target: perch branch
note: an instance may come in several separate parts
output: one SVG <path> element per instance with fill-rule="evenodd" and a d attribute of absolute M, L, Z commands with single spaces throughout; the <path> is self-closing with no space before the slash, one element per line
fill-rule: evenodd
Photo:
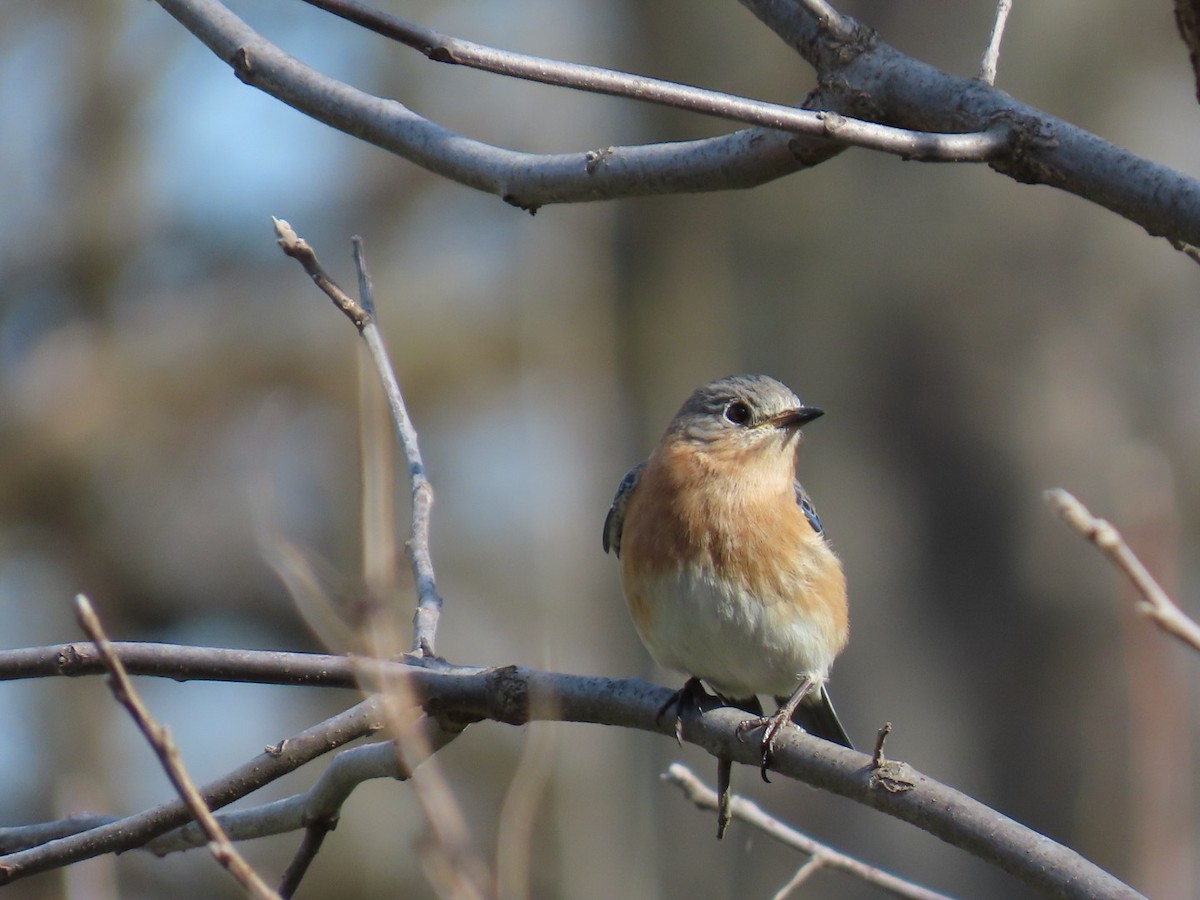
<path fill-rule="evenodd" d="M 851 799 L 908 822 L 1003 869 L 1027 885 L 1050 896 L 1072 898 L 1104 897 L 1136 900 L 1142 896 L 1075 852 L 895 760 L 888 762 L 888 778 L 877 778 L 867 756 L 789 728 L 781 737 L 771 768 L 783 775 Z M 374 661 L 384 673 L 392 666 L 406 670 L 429 715 L 456 723 L 484 718 L 517 726 L 532 720 L 584 722 L 632 728 L 674 737 L 675 721 L 659 721 L 657 714 L 672 692 L 638 679 L 615 679 L 544 672 L 513 666 L 485 669 L 454 666 L 420 656 L 404 662 Z M 0 883 L 90 856 L 137 847 L 188 820 L 187 810 L 179 802 L 82 834 L 63 838 L 32 850 L 0 857 Z M 702 714 L 690 712 L 683 721 L 683 737 L 711 754 L 757 768 L 760 763 L 758 749 L 737 739 L 736 730 L 745 714 L 733 709 L 710 708 Z M 354 709 L 305 733 L 320 746 L 303 745 L 308 760 L 380 726 L 374 701 L 365 702 L 357 720 Z M 255 789 L 283 772 L 260 772 L 276 763 L 270 752 L 230 776 L 202 792 L 211 808 L 225 804 Z M 303 763 L 290 740 L 277 753 L 290 754 L 287 772 Z M 188 669 L 185 677 L 203 677 L 202 668 Z M 0 843 L 12 836 L 0 828 Z M 166 674 L 159 660 L 156 674 Z"/>
<path fill-rule="evenodd" d="M 1130 581 L 1140 598 L 1136 606 L 1137 611 L 1148 618 L 1164 631 L 1200 652 L 1200 625 L 1184 613 L 1162 588 L 1124 541 L 1118 530 L 1108 521 L 1093 516 L 1086 506 L 1071 494 L 1063 489 L 1053 489 L 1045 493 L 1046 501 L 1062 518 L 1071 529 L 1097 547 Z"/>

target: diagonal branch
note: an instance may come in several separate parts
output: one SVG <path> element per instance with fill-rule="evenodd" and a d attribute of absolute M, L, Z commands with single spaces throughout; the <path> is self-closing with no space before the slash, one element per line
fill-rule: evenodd
<path fill-rule="evenodd" d="M 278 900 L 278 896 L 262 879 L 236 849 L 212 813 L 183 764 L 179 751 L 168 730 L 153 720 L 116 655 L 91 604 L 84 595 L 76 597 L 76 611 L 79 622 L 103 658 L 109 673 L 108 682 L 114 697 L 130 714 L 158 757 L 170 781 L 204 834 L 213 857 L 233 876 L 247 893 L 258 900 Z"/>
<path fill-rule="evenodd" d="M 532 211 L 545 204 L 659 194 L 750 188 L 816 164 L 840 152 L 844 148 L 831 142 L 755 128 L 703 140 L 636 147 L 616 147 L 573 153 L 540 155 L 507 150 L 459 135 L 418 115 L 396 101 L 381 99 L 324 75 L 273 46 L 216 0 L 158 0 L 159 4 L 236 71 L 239 78 L 313 118 L 398 155 L 451 180 L 493 194 L 518 207 Z"/>
<path fill-rule="evenodd" d="M 200 793 L 206 805 L 215 810 L 247 795 L 318 757 L 361 737 L 375 733 L 382 727 L 377 699 L 369 699 L 273 747 L 219 779 L 202 787 Z M 0 885 L 34 874 L 98 856 L 142 847 L 154 838 L 186 824 L 192 817 L 187 805 L 177 799 L 137 814 L 58 838 L 0 856 Z M 114 651 L 120 656 L 119 645 L 113 645 Z"/>
<path fill-rule="evenodd" d="M 953 75 L 899 52 L 862 25 L 856 25 L 852 42 L 831 38 L 801 0 L 738 0 L 817 70 L 821 105 L 834 110 L 908 128 L 930 131 L 973 131 L 1003 120 L 1017 129 L 1012 154 L 990 166 L 1020 183 L 1041 184 L 1067 191 L 1102 206 L 1143 227 L 1150 235 L 1166 237 L 1178 250 L 1200 245 L 1200 182 L 1170 168 L 1139 157 L 1084 130 L 1019 101 L 980 80 Z"/>
<path fill-rule="evenodd" d="M 843 144 L 872 149 L 922 161 L 986 161 L 1007 153 L 1009 144 L 1007 127 L 991 128 L 968 134 L 937 134 L 901 129 L 823 112 L 770 103 L 610 69 L 538 57 L 498 49 L 443 34 L 370 7 L 355 0 L 303 0 L 312 5 L 420 51 L 432 60 L 540 83 L 630 99 L 818 138 L 829 138 Z"/>
<path fill-rule="evenodd" d="M 1093 516 L 1086 506 L 1063 488 L 1046 491 L 1045 499 L 1072 530 L 1096 546 L 1130 581 L 1140 597 L 1136 609 L 1164 631 L 1200 652 L 1200 625 L 1184 613 L 1159 584 L 1125 542 L 1118 530 L 1108 521 Z"/>
<path fill-rule="evenodd" d="M 399 103 L 377 98 L 316 72 L 261 37 L 216 0 L 156 0 L 247 82 L 318 120 L 395 153 L 431 171 L 531 211 L 545 204 L 656 194 L 739 189 L 759 185 L 826 160 L 849 143 L 871 143 L 884 134 L 875 125 L 907 130 L 935 147 L 955 133 L 983 143 L 970 150 L 977 157 L 991 155 L 990 142 L 1007 138 L 1008 150 L 990 165 L 1018 182 L 1048 185 L 1077 195 L 1117 213 L 1186 252 L 1200 245 L 1200 182 L 1164 166 L 1145 160 L 1077 127 L 1020 102 L 980 80 L 951 75 L 898 52 L 866 28 L 819 0 L 740 0 L 747 7 L 816 68 L 820 89 L 807 105 L 824 107 L 822 114 L 780 107 L 798 118 L 790 124 L 808 129 L 818 115 L 823 137 L 786 134 L 762 126 L 707 140 L 541 155 L 506 150 L 459 135 L 421 117 Z M 592 76 L 613 85 L 647 84 L 681 92 L 671 104 L 698 104 L 699 90 L 583 66 L 575 71 L 581 89 Z M 738 103 L 755 120 L 778 121 L 765 106 L 713 93 L 709 98 L 723 115 L 735 115 Z M 433 47 L 480 48 L 467 42 L 421 43 L 422 30 L 405 22 L 412 42 L 441 55 Z M 514 61 L 533 68 L 545 61 L 499 51 L 498 72 Z M 922 149 L 919 144 L 892 150 L 910 156 Z"/>
<path fill-rule="evenodd" d="M 946 895 L 924 888 L 856 859 L 806 835 L 762 810 L 756 803 L 735 794 L 729 803 L 733 817 L 748 824 L 772 838 L 811 857 L 810 861 L 817 865 L 844 872 L 896 896 L 918 900 L 950 900 Z M 686 797 L 700 809 L 716 811 L 720 805 L 718 794 L 706 786 L 690 769 L 679 763 L 673 763 L 662 776 L 663 780 L 680 788 Z"/>
<path fill-rule="evenodd" d="M 371 284 L 366 268 L 361 238 L 354 238 L 355 258 L 359 273 L 361 303 L 352 298 L 325 272 L 310 245 L 296 234 L 288 222 L 272 218 L 280 247 L 287 256 L 297 259 L 316 284 L 355 325 L 364 341 L 380 377 L 401 449 L 406 460 L 411 496 L 410 536 L 406 544 L 415 582 L 418 602 L 414 620 L 413 653 L 435 656 L 436 631 L 443 601 L 438 591 L 429 546 L 429 531 L 434 495 L 422 458 L 417 437 L 375 318 Z"/>

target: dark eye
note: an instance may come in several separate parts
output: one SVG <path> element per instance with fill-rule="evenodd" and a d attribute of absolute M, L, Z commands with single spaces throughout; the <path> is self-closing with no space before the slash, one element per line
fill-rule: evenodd
<path fill-rule="evenodd" d="M 746 425 L 751 421 L 752 415 L 751 409 L 745 402 L 738 400 L 734 400 L 725 407 L 724 414 L 725 419 L 736 425 Z"/>

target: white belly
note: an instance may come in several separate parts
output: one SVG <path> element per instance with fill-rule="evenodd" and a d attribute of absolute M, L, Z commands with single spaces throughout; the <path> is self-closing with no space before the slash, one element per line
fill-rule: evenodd
<path fill-rule="evenodd" d="M 639 632 L 645 646 L 660 665 L 685 674 L 702 678 L 708 685 L 727 697 L 740 698 L 762 694 L 789 696 L 802 676 L 824 682 L 840 644 L 831 620 L 799 616 L 793 604 L 769 600 L 765 602 L 743 590 L 719 584 L 700 566 L 689 566 L 679 574 L 660 577 L 642 593 L 650 620 Z"/>

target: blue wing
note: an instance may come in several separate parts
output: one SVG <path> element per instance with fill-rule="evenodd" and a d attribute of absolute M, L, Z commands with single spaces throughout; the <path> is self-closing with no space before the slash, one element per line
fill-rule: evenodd
<path fill-rule="evenodd" d="M 620 553 L 620 544 L 623 527 L 625 508 L 634 488 L 639 480 L 646 463 L 642 463 L 635 467 L 627 473 L 619 485 L 605 520 L 602 538 L 605 553 L 612 551 L 619 559 Z"/>
<path fill-rule="evenodd" d="M 794 480 L 794 488 L 796 501 L 812 527 L 817 534 L 823 534 L 823 527 L 814 506 L 801 486 L 799 480 Z"/>

